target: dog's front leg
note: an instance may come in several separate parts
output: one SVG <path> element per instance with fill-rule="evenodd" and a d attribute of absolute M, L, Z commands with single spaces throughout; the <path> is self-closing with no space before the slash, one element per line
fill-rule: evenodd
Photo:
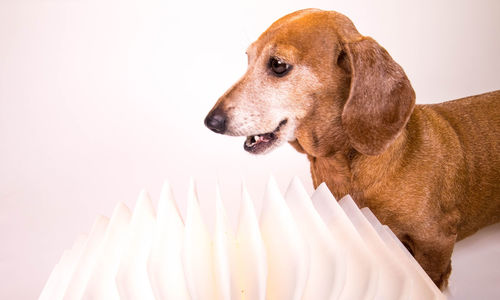
<path fill-rule="evenodd" d="M 451 272 L 451 257 L 456 240 L 457 234 L 448 234 L 441 232 L 438 234 L 434 234 L 425 236 L 415 237 L 410 236 L 410 250 L 416 259 L 436 285 L 436 286 L 442 290 L 446 288 L 448 284 L 448 279 Z"/>

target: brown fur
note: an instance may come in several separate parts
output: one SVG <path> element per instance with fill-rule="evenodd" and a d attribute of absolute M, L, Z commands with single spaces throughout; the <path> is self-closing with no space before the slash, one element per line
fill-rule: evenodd
<path fill-rule="evenodd" d="M 360 206 L 368 206 L 383 224 L 387 224 L 410 250 L 439 288 L 445 287 L 451 270 L 451 256 L 455 242 L 500 219 L 500 91 L 433 105 L 415 105 L 415 93 L 403 70 L 375 40 L 360 35 L 350 20 L 339 13 L 316 10 L 305 10 L 288 15 L 274 23 L 249 49 L 249 57 L 267 56 L 264 50 L 270 44 L 282 52 L 296 69 L 308 68 L 320 84 L 304 88 L 302 82 L 289 75 L 282 78 L 255 78 L 255 72 L 249 72 L 218 101 L 214 109 L 223 110 L 246 97 L 258 97 L 258 90 L 239 94 L 250 81 L 265 80 L 266 84 L 277 84 L 285 80 L 298 80 L 289 86 L 295 87 L 290 98 L 291 112 L 296 111 L 294 139 L 288 141 L 298 151 L 306 154 L 310 162 L 314 187 L 324 181 L 338 200 L 349 193 Z M 258 68 L 250 62 L 249 69 Z"/>

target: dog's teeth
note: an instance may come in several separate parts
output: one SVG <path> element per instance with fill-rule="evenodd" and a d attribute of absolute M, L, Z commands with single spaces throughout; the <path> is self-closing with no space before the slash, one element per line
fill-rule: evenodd
<path fill-rule="evenodd" d="M 259 140 L 257 136 L 249 136 L 251 137 L 247 138 L 246 145 L 249 147 L 254 146 L 257 142 Z"/>
<path fill-rule="evenodd" d="M 245 143 L 248 147 L 251 147 L 259 143 L 264 142 L 269 142 L 270 140 L 270 138 L 267 133 L 262 135 L 256 135 L 248 137 Z"/>

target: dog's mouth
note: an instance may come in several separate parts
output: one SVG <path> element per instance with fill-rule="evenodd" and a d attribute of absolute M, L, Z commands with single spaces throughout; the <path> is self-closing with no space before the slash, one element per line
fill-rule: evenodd
<path fill-rule="evenodd" d="M 276 129 L 271 132 L 266 133 L 257 135 L 247 136 L 246 140 L 244 144 L 244 149 L 249 152 L 255 154 L 260 154 L 264 152 L 270 148 L 278 140 L 281 128 L 286 125 L 288 120 L 284 118 L 279 124 Z"/>

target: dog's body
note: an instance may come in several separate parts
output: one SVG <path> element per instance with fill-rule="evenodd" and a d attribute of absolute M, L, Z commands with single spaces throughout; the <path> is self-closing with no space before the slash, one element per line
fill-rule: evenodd
<path fill-rule="evenodd" d="M 404 131 L 386 151 L 376 156 L 356 154 L 352 157 L 339 153 L 329 157 L 316 157 L 309 155 L 314 185 L 325 182 L 339 200 L 344 194 L 351 194 L 360 207 L 368 206 L 382 222 L 388 225 L 408 248 L 438 286 L 443 286 L 451 270 L 450 259 L 455 241 L 465 238 L 479 229 L 500 220 L 500 113 L 500 92 L 496 92 L 434 105 L 417 105 Z M 299 144 L 295 142 L 295 147 L 301 151 Z"/>
<path fill-rule="evenodd" d="M 287 141 L 300 152 L 307 154 L 315 187 L 324 181 L 338 199 L 349 193 L 360 206 L 368 206 L 382 222 L 388 225 L 408 248 L 433 280 L 440 287 L 445 287 L 451 270 L 451 256 L 454 243 L 483 227 L 500 220 L 500 91 L 433 105 L 415 105 L 415 94 L 404 72 L 374 40 L 360 35 L 348 18 L 338 13 L 315 10 L 305 10 L 288 15 L 274 23 L 248 50 L 249 66 L 246 75 L 222 96 L 204 121 L 215 132 L 233 135 L 247 135 L 245 150 L 255 153 L 264 153 Z"/>

